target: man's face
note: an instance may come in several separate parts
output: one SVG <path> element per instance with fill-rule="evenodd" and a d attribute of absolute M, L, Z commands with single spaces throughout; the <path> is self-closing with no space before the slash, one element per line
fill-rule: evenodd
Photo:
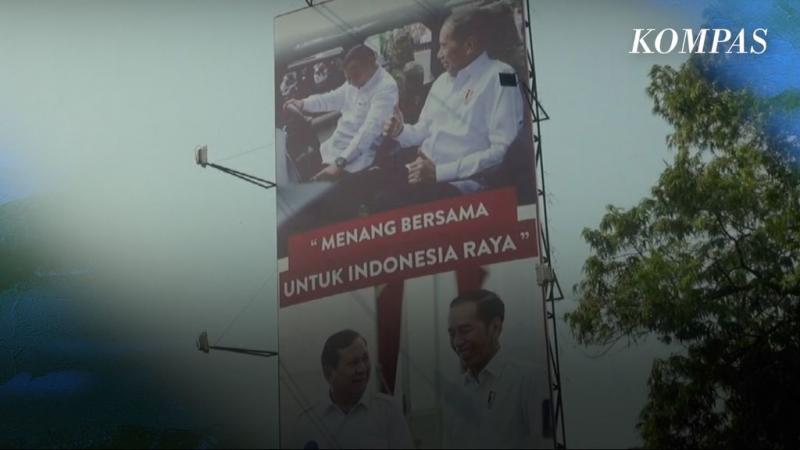
<path fill-rule="evenodd" d="M 473 39 L 465 39 L 463 43 L 453 39 L 453 26 L 448 22 L 446 22 L 440 32 L 439 42 L 440 46 L 437 56 L 445 69 L 450 75 L 455 76 L 460 70 L 468 65 L 474 58 L 475 48 Z"/>
<path fill-rule="evenodd" d="M 370 363 L 369 356 L 365 342 L 361 337 L 357 337 L 349 346 L 343 349 L 339 350 L 339 359 L 337 367 L 332 369 L 328 378 L 332 391 L 340 395 L 343 394 L 351 398 L 360 398 L 366 389 L 370 375 Z"/>
<path fill-rule="evenodd" d="M 354 60 L 345 65 L 344 70 L 347 81 L 353 86 L 357 88 L 360 88 L 366 84 L 371 76 L 369 64 L 360 62 Z"/>
<path fill-rule="evenodd" d="M 479 319 L 477 313 L 477 304 L 473 302 L 466 302 L 450 308 L 448 320 L 448 331 L 452 348 L 459 357 L 463 368 L 474 371 L 482 369 L 489 361 L 497 347 L 502 324 L 501 319 L 496 319 L 488 325 Z"/>

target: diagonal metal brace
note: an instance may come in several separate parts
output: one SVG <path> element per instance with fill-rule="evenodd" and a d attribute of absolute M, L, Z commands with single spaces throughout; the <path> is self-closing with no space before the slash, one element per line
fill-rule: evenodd
<path fill-rule="evenodd" d="M 235 347 L 226 347 L 210 345 L 208 339 L 208 335 L 206 331 L 202 331 L 196 342 L 197 349 L 204 353 L 208 353 L 212 350 L 217 350 L 243 354 L 254 356 L 270 357 L 279 356 L 278 352 L 263 350 L 248 349 Z"/>
<path fill-rule="evenodd" d="M 206 145 L 202 145 L 195 148 L 195 163 L 204 168 L 211 167 L 266 189 L 268 189 L 278 186 L 274 182 L 267 180 L 242 172 L 220 165 L 208 162 L 208 148 Z"/>

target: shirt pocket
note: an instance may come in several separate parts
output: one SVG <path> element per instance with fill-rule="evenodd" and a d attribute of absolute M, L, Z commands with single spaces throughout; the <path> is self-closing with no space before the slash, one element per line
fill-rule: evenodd
<path fill-rule="evenodd" d="M 360 121 L 365 120 L 369 110 L 370 102 L 368 98 L 365 97 L 356 99 L 354 106 L 354 116 Z"/>

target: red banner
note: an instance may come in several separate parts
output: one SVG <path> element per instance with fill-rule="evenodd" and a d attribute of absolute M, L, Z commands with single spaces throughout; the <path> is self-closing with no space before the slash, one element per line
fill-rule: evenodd
<path fill-rule="evenodd" d="M 375 215 L 327 227 L 291 237 L 288 270 L 280 274 L 281 307 L 370 286 L 457 269 L 462 267 L 480 265 L 538 256 L 537 228 L 535 219 L 519 221 L 517 217 L 517 203 L 514 189 L 503 189 L 474 195 L 443 200 Z"/>

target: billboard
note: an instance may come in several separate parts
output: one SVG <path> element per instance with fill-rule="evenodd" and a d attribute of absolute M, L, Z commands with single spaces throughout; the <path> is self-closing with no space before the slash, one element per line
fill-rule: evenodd
<path fill-rule="evenodd" d="M 392 2 L 333 0 L 274 18 L 281 385 L 281 445 L 290 448 L 347 448 L 552 447 L 547 428 L 549 392 L 542 293 L 535 279 L 540 252 L 534 145 L 527 91 L 528 76 L 522 1 L 516 0 L 456 2 L 407 0 Z"/>

